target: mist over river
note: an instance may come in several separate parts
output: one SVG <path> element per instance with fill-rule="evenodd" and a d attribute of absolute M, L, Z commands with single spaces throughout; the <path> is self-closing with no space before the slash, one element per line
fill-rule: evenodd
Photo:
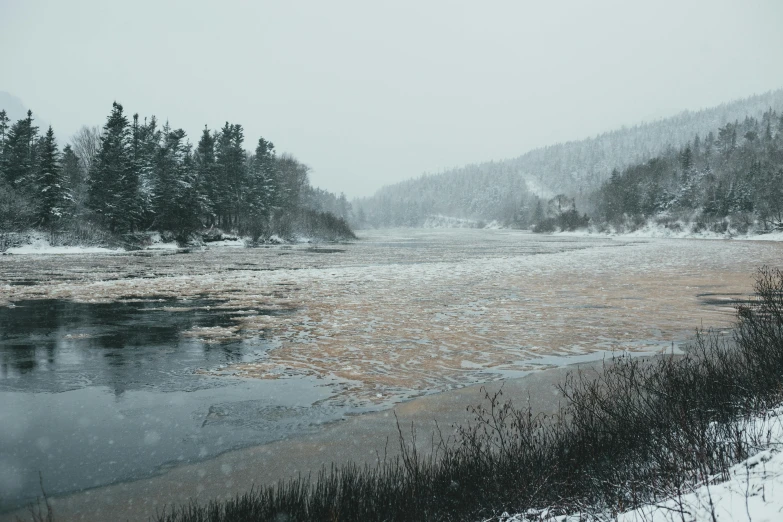
<path fill-rule="evenodd" d="M 210 459 L 226 451 L 319 431 L 324 424 L 356 414 L 383 409 L 409 398 L 517 376 L 579 360 L 599 359 L 614 351 L 656 353 L 684 343 L 699 328 L 723 328 L 733 321 L 733 304 L 751 294 L 754 270 L 764 264 L 783 268 L 783 246 L 777 242 L 545 236 L 510 230 L 401 229 L 359 232 L 360 241 L 335 245 L 277 245 L 253 249 L 227 248 L 173 252 L 0 256 L 0 511 L 14 509 L 39 495 L 39 470 L 49 494 L 57 495 L 158 474 L 184 464 Z"/>

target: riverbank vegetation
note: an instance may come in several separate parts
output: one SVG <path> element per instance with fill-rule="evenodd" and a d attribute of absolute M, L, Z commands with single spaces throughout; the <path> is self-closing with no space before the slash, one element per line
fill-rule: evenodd
<path fill-rule="evenodd" d="M 580 513 L 609 518 L 634 508 L 681 496 L 700 483 L 717 480 L 733 465 L 763 446 L 769 431 L 747 419 L 760 417 L 783 402 L 783 271 L 764 268 L 757 273 L 754 298 L 737 305 L 736 325 L 731 335 L 701 332 L 685 355 L 665 355 L 648 360 L 623 356 L 607 362 L 598 374 L 575 372 L 561 385 L 564 403 L 558 416 L 539 415 L 524 406 L 524 397 L 505 402 L 501 392 L 487 397 L 485 403 L 473 409 L 475 421 L 455 428 L 452 435 L 443 435 L 433 455 L 421 455 L 405 429 L 400 429 L 401 456 L 385 460 L 376 468 L 361 468 L 348 464 L 322 471 L 317 477 L 298 479 L 272 487 L 258 488 L 231 500 L 174 508 L 157 519 L 162 522 L 289 520 L 479 520 L 503 514 L 546 510 L 551 515 Z"/>
<path fill-rule="evenodd" d="M 741 121 L 727 123 L 704 137 L 696 135 L 691 142 L 678 150 L 674 149 L 648 161 L 620 171 L 615 170 L 594 196 L 595 219 L 599 224 L 621 230 L 634 229 L 652 219 L 662 226 L 681 227 L 683 223 L 692 224 L 696 231 L 707 230 L 720 233 L 729 231 L 744 233 L 753 228 L 766 231 L 783 230 L 783 114 L 769 110 L 759 119 L 748 117 Z"/>
<path fill-rule="evenodd" d="M 155 117 L 143 118 L 136 114 L 129 118 L 121 105 L 115 102 L 103 128 L 85 127 L 60 151 L 51 126 L 41 135 L 29 110 L 26 117 L 13 123 L 0 110 L 0 234 L 7 236 L 0 244 L 11 245 L 18 233 L 34 230 L 45 231 L 54 244 L 116 244 L 128 247 L 144 243 L 145 232 L 154 231 L 170 236 L 181 244 L 199 242 L 202 234 L 224 233 L 245 236 L 256 244 L 273 236 L 346 239 L 355 237 L 345 221 L 331 212 L 344 199 L 309 185 L 307 167 L 289 155 L 277 155 L 273 143 L 261 137 L 250 154 L 245 149 L 244 132 L 241 124 L 227 123 L 218 130 L 204 129 L 194 147 L 183 130 L 172 128 L 168 122 L 161 125 Z"/>

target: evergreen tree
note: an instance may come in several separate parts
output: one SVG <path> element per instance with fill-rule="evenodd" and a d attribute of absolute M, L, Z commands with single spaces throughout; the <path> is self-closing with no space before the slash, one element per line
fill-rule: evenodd
<path fill-rule="evenodd" d="M 167 123 L 163 129 L 164 137 L 163 143 L 159 150 L 156 165 L 156 174 L 157 184 L 155 192 L 156 225 L 161 229 L 174 232 L 180 242 L 185 242 L 190 234 L 200 226 L 200 217 L 203 211 L 204 200 L 199 191 L 199 185 L 190 146 L 185 140 L 186 133 L 181 129 L 171 131 Z"/>
<path fill-rule="evenodd" d="M 202 210 L 204 213 L 205 224 L 211 226 L 215 224 L 218 198 L 215 155 L 215 137 L 205 125 L 193 156 L 193 161 L 198 187 L 198 191 L 202 196 Z"/>
<path fill-rule="evenodd" d="M 69 143 L 63 149 L 61 161 L 62 177 L 66 184 L 69 188 L 74 205 L 78 206 L 83 203 L 86 195 L 86 182 L 84 170 L 79 159 Z"/>
<path fill-rule="evenodd" d="M 190 145 L 188 144 L 184 149 L 184 154 L 178 169 L 176 194 L 171 203 L 173 209 L 170 213 L 172 221 L 172 228 L 178 240 L 182 243 L 186 242 L 189 236 L 203 225 L 200 219 L 205 210 L 206 201 L 200 185 Z"/>
<path fill-rule="evenodd" d="M 155 226 L 167 230 L 172 230 L 174 220 L 172 202 L 176 198 L 177 184 L 180 175 L 179 171 L 185 153 L 183 140 L 185 135 L 184 131 L 180 129 L 171 131 L 168 121 L 163 128 L 163 142 L 158 150 L 155 165 L 155 187 L 154 192 Z"/>
<path fill-rule="evenodd" d="M 59 220 L 65 216 L 72 202 L 72 198 L 68 187 L 59 164 L 59 153 L 51 126 L 50 126 L 43 140 L 40 152 L 38 183 L 40 191 L 40 203 L 39 214 L 40 224 L 45 227 L 54 228 Z"/>
<path fill-rule="evenodd" d="M 5 179 L 4 170 L 4 161 L 3 161 L 8 132 L 9 128 L 9 119 L 5 110 L 0 110 L 0 178 Z"/>
<path fill-rule="evenodd" d="M 9 127 L 9 119 L 6 110 L 2 109 L 4 110 L 0 110 L 0 150 L 2 150 L 6 140 Z"/>
<path fill-rule="evenodd" d="M 33 125 L 32 111 L 28 111 L 27 118 L 19 120 L 12 125 L 5 141 L 3 153 L 3 171 L 8 182 L 14 187 L 31 188 L 29 183 L 33 182 L 36 162 L 36 148 L 38 128 Z"/>
<path fill-rule="evenodd" d="M 690 146 L 687 146 L 680 155 L 680 159 L 681 165 L 683 172 L 689 172 L 693 165 L 693 156 L 692 151 Z"/>
<path fill-rule="evenodd" d="M 114 101 L 112 110 L 103 129 L 100 148 L 90 173 L 90 184 L 88 190 L 88 206 L 99 215 L 109 230 L 116 232 L 125 232 L 132 231 L 140 220 L 139 209 L 139 195 L 138 176 L 134 168 L 130 148 L 129 123 L 123 112 L 123 107 Z"/>
<path fill-rule="evenodd" d="M 242 126 L 237 124 L 231 124 L 227 122 L 218 135 L 215 148 L 216 162 L 216 184 L 215 188 L 216 196 L 215 204 L 217 211 L 219 226 L 230 229 L 239 225 L 239 213 L 242 206 L 242 191 L 245 187 L 246 167 L 246 156 L 243 146 L 244 136 Z"/>
<path fill-rule="evenodd" d="M 282 190 L 277 176 L 273 144 L 262 137 L 258 142 L 251 164 L 250 170 L 246 180 L 246 187 L 244 191 L 245 203 L 251 234 L 255 240 L 270 227 L 274 211 L 280 207 L 277 206 Z"/>

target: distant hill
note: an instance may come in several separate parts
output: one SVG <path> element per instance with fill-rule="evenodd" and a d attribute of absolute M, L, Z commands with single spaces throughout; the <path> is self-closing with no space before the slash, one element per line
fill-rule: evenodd
<path fill-rule="evenodd" d="M 19 98 L 5 91 L 0 91 L 0 110 L 5 110 L 9 119 L 14 122 L 25 117 L 28 109 Z"/>
<path fill-rule="evenodd" d="M 698 111 L 686 111 L 675 116 L 616 130 L 583 140 L 567 142 L 533 150 L 513 159 L 482 163 L 454 169 L 435 175 L 428 175 L 382 188 L 372 197 L 355 200 L 352 207 L 371 226 L 419 226 L 425 222 L 427 213 L 477 220 L 508 220 L 513 213 L 509 206 L 513 203 L 524 206 L 533 200 L 531 191 L 544 198 L 561 193 L 580 199 L 598 189 L 611 175 L 612 171 L 641 163 L 674 149 L 679 149 L 699 135 L 703 138 L 725 124 L 750 118 L 761 119 L 764 112 L 770 110 L 783 111 L 783 88 Z"/>

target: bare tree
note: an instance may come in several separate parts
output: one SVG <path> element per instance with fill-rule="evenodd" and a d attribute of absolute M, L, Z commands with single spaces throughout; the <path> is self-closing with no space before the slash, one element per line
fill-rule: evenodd
<path fill-rule="evenodd" d="M 94 159 L 98 152 L 100 145 L 101 130 L 99 126 L 84 126 L 71 138 L 72 147 L 88 174 L 90 172 Z"/>

